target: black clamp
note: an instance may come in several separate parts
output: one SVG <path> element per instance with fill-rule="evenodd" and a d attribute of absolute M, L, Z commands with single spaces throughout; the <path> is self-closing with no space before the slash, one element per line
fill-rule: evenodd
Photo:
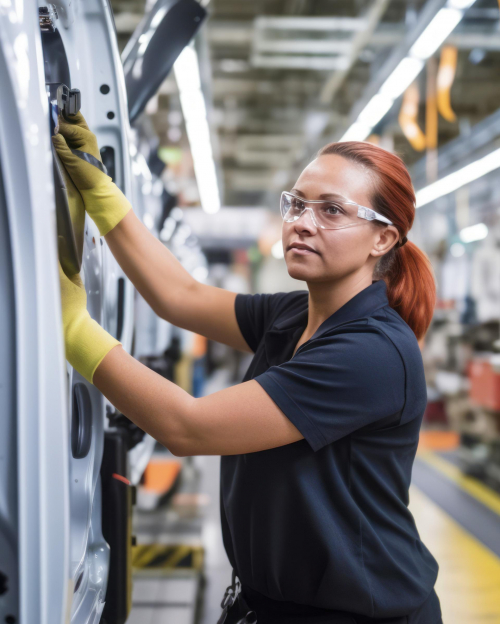
<path fill-rule="evenodd" d="M 79 111 L 81 107 L 81 93 L 79 89 L 71 89 L 62 83 L 57 88 L 57 92 L 56 93 L 58 110 L 65 120 L 71 122 L 70 117 L 76 115 Z M 106 175 L 108 174 L 106 167 L 101 161 L 92 155 L 77 149 L 71 149 L 72 153 L 82 159 L 96 167 Z"/>
<path fill-rule="evenodd" d="M 81 93 L 79 89 L 71 89 L 64 84 L 60 84 L 57 89 L 57 105 L 59 111 L 67 121 L 70 121 L 69 116 L 72 116 L 79 112 L 81 105 Z"/>

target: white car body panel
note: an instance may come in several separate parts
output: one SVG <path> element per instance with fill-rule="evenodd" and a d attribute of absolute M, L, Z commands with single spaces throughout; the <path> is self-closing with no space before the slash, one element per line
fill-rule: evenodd
<path fill-rule="evenodd" d="M 5 195 L 5 202 L 2 226 L 7 226 L 10 241 L 11 291 L 1 304 L 7 313 L 0 315 L 0 325 L 3 331 L 12 330 L 10 359 L 16 366 L 1 369 L 0 404 L 8 409 L 2 415 L 2 427 L 10 420 L 8 438 L 0 435 L 1 454 L 8 460 L 0 462 L 0 550 L 7 555 L 0 565 L 0 570 L 9 565 L 9 589 L 0 599 L 0 614 L 2 621 L 10 614 L 18 621 L 33 624 L 62 624 L 67 621 L 71 587 L 69 565 L 69 532 L 68 413 L 55 236 L 55 221 L 47 104 L 44 87 L 37 7 L 30 11 L 29 4 L 4 0 L 0 5 L 0 83 L 2 91 L 0 103 L 0 155 Z M 1 262 L 4 279 L 8 264 Z M 8 364 L 3 350 L 0 361 Z"/>

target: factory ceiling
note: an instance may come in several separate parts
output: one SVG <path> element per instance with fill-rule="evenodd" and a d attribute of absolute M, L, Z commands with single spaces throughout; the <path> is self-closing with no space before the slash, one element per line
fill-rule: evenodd
<path fill-rule="evenodd" d="M 292 185 L 299 171 L 321 145 L 340 138 L 353 122 L 353 111 L 358 110 L 371 85 L 376 84 L 388 62 L 401 48 L 401 58 L 405 56 L 404 43 L 426 11 L 436 13 L 445 3 L 438 0 L 210 0 L 206 7 L 210 17 L 201 31 L 198 51 L 215 157 L 221 182 L 222 202 L 225 206 L 272 206 L 281 190 Z M 475 124 L 495 112 L 500 101 L 500 16 L 498 0 L 477 0 L 444 43 L 458 50 L 450 94 L 451 115 L 447 120 L 439 115 L 437 133 L 438 147 L 461 135 L 469 133 Z M 180 105 L 174 77 L 170 74 L 149 108 L 153 124 L 163 146 L 189 147 L 180 116 Z M 419 160 L 425 152 L 411 145 L 402 129 L 400 116 L 402 101 L 400 96 L 389 111 L 373 129 L 371 139 L 399 153 L 409 165 Z M 112 0 L 120 46 L 124 46 L 149 5 L 133 0 Z M 430 77 L 435 76 L 441 59 L 438 49 L 415 80 L 414 89 L 418 96 L 416 122 L 425 132 L 426 102 Z"/>

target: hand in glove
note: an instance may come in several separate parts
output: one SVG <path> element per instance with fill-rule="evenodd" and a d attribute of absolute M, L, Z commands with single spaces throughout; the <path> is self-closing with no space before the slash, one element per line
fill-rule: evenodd
<path fill-rule="evenodd" d="M 92 384 L 95 370 L 110 350 L 121 343 L 104 330 L 96 321 L 91 318 L 86 308 L 86 292 L 79 274 L 74 275 L 71 279 L 67 277 L 59 263 L 63 328 L 67 361 L 86 379 Z"/>
<path fill-rule="evenodd" d="M 89 129 L 82 114 L 78 112 L 69 122 L 59 116 L 58 133 L 51 138 L 55 148 L 69 175 L 82 196 L 86 210 L 98 227 L 101 235 L 105 235 L 118 224 L 131 208 L 129 201 L 108 175 L 104 174 L 98 167 L 83 159 L 71 150 L 77 150 L 86 154 L 90 154 L 90 161 L 94 158 L 101 162 L 101 158 L 96 137 Z"/>

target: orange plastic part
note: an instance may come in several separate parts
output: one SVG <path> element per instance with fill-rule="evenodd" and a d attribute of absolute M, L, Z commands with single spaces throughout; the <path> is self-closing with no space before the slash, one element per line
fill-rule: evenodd
<path fill-rule="evenodd" d="M 171 489 L 181 469 L 182 465 L 181 461 L 170 459 L 160 460 L 162 459 L 152 459 L 146 468 L 144 475 L 144 489 L 160 494 L 165 494 Z"/>
<path fill-rule="evenodd" d="M 500 373 L 495 372 L 488 359 L 482 358 L 473 358 L 469 364 L 468 369 L 468 375 L 470 382 L 469 399 L 474 405 L 496 411 L 500 411 Z"/>

